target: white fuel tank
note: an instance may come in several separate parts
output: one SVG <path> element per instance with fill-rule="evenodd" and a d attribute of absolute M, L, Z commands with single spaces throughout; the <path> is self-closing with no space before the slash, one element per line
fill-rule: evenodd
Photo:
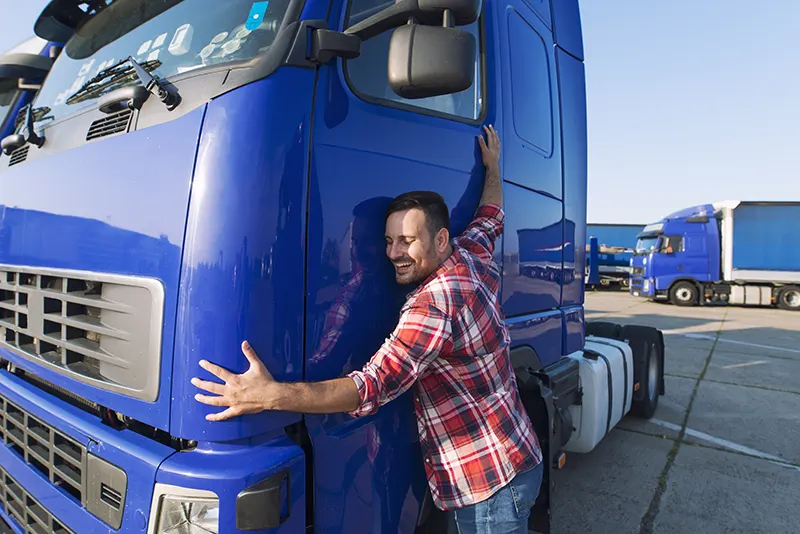
<path fill-rule="evenodd" d="M 611 339 L 590 336 L 586 338 L 585 349 L 567 356 L 579 362 L 579 383 L 582 393 L 582 404 L 570 406 L 573 424 L 576 429 L 564 449 L 569 452 L 589 453 L 631 409 L 634 374 L 632 349 L 626 343 Z"/>

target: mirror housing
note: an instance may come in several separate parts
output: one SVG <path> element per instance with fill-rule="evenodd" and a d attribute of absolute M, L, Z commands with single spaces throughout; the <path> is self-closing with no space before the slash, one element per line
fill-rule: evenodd
<path fill-rule="evenodd" d="M 47 75 L 53 63 L 51 58 L 34 54 L 22 53 L 13 53 L 0 56 L 0 78 L 13 79 L 23 79 L 34 82 L 42 82 Z"/>
<path fill-rule="evenodd" d="M 455 93 L 468 89 L 473 84 L 475 54 L 477 45 L 474 36 L 467 31 L 455 28 L 411 24 L 395 29 L 391 38 L 388 59 L 388 79 L 393 92 L 406 99 L 416 99 Z"/>

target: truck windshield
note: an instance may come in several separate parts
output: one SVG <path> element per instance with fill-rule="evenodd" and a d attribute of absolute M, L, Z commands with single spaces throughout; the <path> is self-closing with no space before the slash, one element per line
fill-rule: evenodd
<path fill-rule="evenodd" d="M 34 104 L 38 108 L 48 108 L 48 118 L 52 120 L 86 107 L 104 94 L 124 86 L 139 84 L 138 79 L 132 72 L 103 79 L 103 72 L 131 56 L 155 76 L 165 78 L 203 67 L 251 59 L 265 52 L 272 43 L 288 8 L 289 0 L 275 0 L 260 2 L 248 0 L 106 0 L 106 7 L 88 13 L 54 64 Z"/>
<path fill-rule="evenodd" d="M 638 239 L 635 250 L 635 255 L 642 255 L 647 254 L 655 250 L 656 245 L 658 240 L 658 236 L 653 236 L 651 237 L 643 237 Z"/>

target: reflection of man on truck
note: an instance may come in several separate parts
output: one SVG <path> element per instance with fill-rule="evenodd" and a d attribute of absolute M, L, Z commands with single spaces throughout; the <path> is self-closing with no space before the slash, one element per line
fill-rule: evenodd
<path fill-rule="evenodd" d="M 348 412 L 357 416 L 369 415 L 416 384 L 416 407 L 421 445 L 434 503 L 443 510 L 453 509 L 461 534 L 505 527 L 524 531 L 542 479 L 542 455 L 538 440 L 520 399 L 509 355 L 509 335 L 499 303 L 499 269 L 492 258 L 494 243 L 503 230 L 502 191 L 499 173 L 499 139 L 493 128 L 486 128 L 488 141 L 479 138 L 486 172 L 484 190 L 475 219 L 463 235 L 450 242 L 448 212 L 443 200 L 436 193 L 418 192 L 401 195 L 389 207 L 386 228 L 387 252 L 394 265 L 399 284 L 420 284 L 408 297 L 395 332 L 365 367 L 343 378 L 315 383 L 277 383 L 246 341 L 242 348 L 252 367 L 239 376 L 207 362 L 200 362 L 204 368 L 224 381 L 225 385 L 193 379 L 195 385 L 218 396 L 196 395 L 199 402 L 228 408 L 207 418 L 215 421 L 267 409 L 312 413 Z"/>

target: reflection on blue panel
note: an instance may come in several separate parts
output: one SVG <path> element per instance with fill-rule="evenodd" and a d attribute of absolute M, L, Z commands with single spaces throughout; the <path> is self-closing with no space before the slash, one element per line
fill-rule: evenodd
<path fill-rule="evenodd" d="M 562 354 L 567 355 L 583 349 L 585 340 L 584 317 L 584 310 L 582 306 L 562 310 L 564 323 L 564 337 Z"/>
<path fill-rule="evenodd" d="M 572 274 L 565 277 L 562 298 L 562 306 L 581 305 L 584 301 L 584 282 L 586 258 L 585 245 L 586 241 L 587 179 L 587 147 L 585 77 L 583 64 L 567 54 L 559 50 L 557 56 L 560 79 L 560 90 L 562 102 L 563 125 L 564 181 L 564 208 L 565 226 L 564 241 L 574 251 L 569 258 L 565 258 L 565 270 Z"/>
<path fill-rule="evenodd" d="M 249 367 L 239 347 L 246 338 L 276 379 L 283 381 L 302 380 L 304 256 L 306 165 L 308 154 L 309 121 L 314 72 L 301 69 L 281 69 L 272 76 L 224 95 L 209 103 L 199 148 L 184 250 L 175 355 L 175 375 L 183 379 L 173 385 L 173 432 L 186 438 L 221 442 L 261 434 L 299 421 L 299 413 L 267 412 L 211 424 L 204 415 L 220 410 L 195 401 L 196 388 L 188 381 L 194 376 L 213 378 L 198 366 L 202 357 L 239 374 Z M 288 102 L 308 102 L 308 107 L 284 105 Z"/>
<path fill-rule="evenodd" d="M 508 324 L 513 346 L 530 345 L 535 351 L 544 367 L 557 361 L 562 356 L 562 314 L 558 309 L 533 316 L 511 319 Z"/>
<path fill-rule="evenodd" d="M 504 236 L 503 261 L 504 275 L 502 301 L 506 316 L 510 317 L 558 308 L 560 300 L 563 252 L 562 225 L 562 206 L 560 201 L 507 183 L 504 196 L 506 207 L 506 224 Z"/>

